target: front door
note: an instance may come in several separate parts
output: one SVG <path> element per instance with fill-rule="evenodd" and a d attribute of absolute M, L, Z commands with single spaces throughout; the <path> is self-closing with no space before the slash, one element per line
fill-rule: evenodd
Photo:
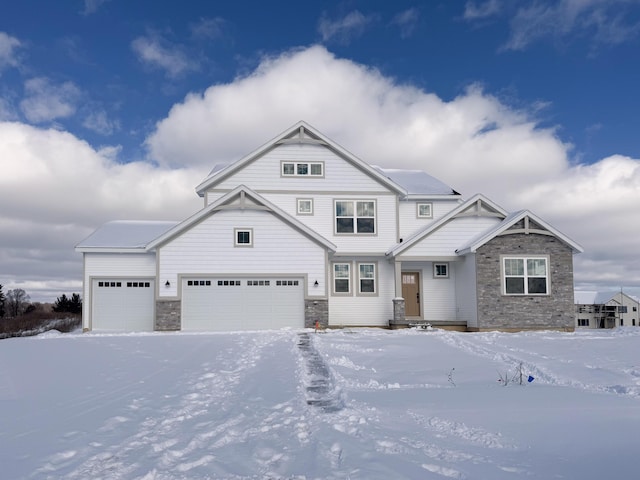
<path fill-rule="evenodd" d="M 402 272 L 402 295 L 405 300 L 405 315 L 408 317 L 420 317 L 420 297 L 419 272 Z"/>

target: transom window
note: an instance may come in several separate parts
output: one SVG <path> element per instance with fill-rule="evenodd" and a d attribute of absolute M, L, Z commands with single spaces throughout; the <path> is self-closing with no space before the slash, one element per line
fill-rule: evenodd
<path fill-rule="evenodd" d="M 362 263 L 358 265 L 359 285 L 359 293 L 364 294 L 376 294 L 376 270 L 375 272 L 376 265 L 373 263 Z"/>
<path fill-rule="evenodd" d="M 375 233 L 375 201 L 371 200 L 362 201 L 342 200 L 337 200 L 335 203 L 335 222 L 337 234 L 347 233 L 358 234 L 371 234 Z"/>
<path fill-rule="evenodd" d="M 417 217 L 420 218 L 431 218 L 433 217 L 432 208 L 432 203 L 418 203 L 417 206 Z"/>
<path fill-rule="evenodd" d="M 504 285 L 504 293 L 507 295 L 548 295 L 548 277 L 547 258 L 543 257 L 529 258 L 513 258 L 505 257 L 503 261 Z"/>
<path fill-rule="evenodd" d="M 282 176 L 304 176 L 323 177 L 323 163 L 319 162 L 282 162 Z"/>
<path fill-rule="evenodd" d="M 350 269 L 351 265 L 348 263 L 336 263 L 333 265 L 334 281 L 334 293 L 341 294 L 347 294 L 351 293 L 350 281 L 351 281 Z"/>
<path fill-rule="evenodd" d="M 252 229 L 243 229 L 236 228 L 234 231 L 235 242 L 235 246 L 253 246 L 253 240 Z"/>
<path fill-rule="evenodd" d="M 449 276 L 449 267 L 448 263 L 434 263 L 433 266 L 433 272 L 434 278 L 448 278 Z"/>

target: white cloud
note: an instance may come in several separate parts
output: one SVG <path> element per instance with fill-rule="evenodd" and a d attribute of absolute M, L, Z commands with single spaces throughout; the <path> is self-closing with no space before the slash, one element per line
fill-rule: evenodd
<path fill-rule="evenodd" d="M 226 22 L 222 17 L 217 17 L 213 18 L 202 18 L 197 22 L 191 25 L 190 28 L 193 36 L 199 38 L 209 38 L 214 39 L 223 36 Z"/>
<path fill-rule="evenodd" d="M 17 51 L 22 45 L 18 39 L 0 31 L 0 74 L 4 68 L 11 67 L 16 67 L 20 64 L 17 55 Z"/>
<path fill-rule="evenodd" d="M 38 123 L 51 121 L 60 118 L 68 117 L 74 114 L 76 110 L 76 104 L 80 98 L 81 94 L 80 90 L 71 82 L 65 82 L 61 84 L 52 84 L 49 79 L 44 77 L 37 77 L 29 80 L 25 82 L 25 97 L 20 103 L 20 108 L 27 119 L 31 122 Z"/>
<path fill-rule="evenodd" d="M 84 0 L 84 8 L 81 13 L 86 16 L 94 13 L 104 4 L 111 0 Z"/>
<path fill-rule="evenodd" d="M 104 111 L 97 111 L 89 114 L 81 124 L 86 128 L 95 132 L 106 136 L 111 134 L 120 129 L 120 125 L 118 121 L 108 119 L 108 114 Z"/>
<path fill-rule="evenodd" d="M 523 50 L 534 42 L 547 39 L 569 41 L 575 36 L 589 36 L 592 48 L 602 44 L 620 44 L 638 36 L 640 32 L 640 22 L 636 20 L 634 16 L 627 16 L 628 9 L 631 5 L 640 3 L 636 0 L 561 0 L 557 2 L 545 2 L 535 1 L 519 7 L 511 20 L 511 33 L 509 39 L 503 48 L 507 50 Z"/>
<path fill-rule="evenodd" d="M 168 42 L 155 35 L 137 37 L 131 44 L 132 49 L 142 63 L 150 66 L 154 68 L 160 68 L 170 77 L 177 77 L 190 71 L 197 70 L 198 66 L 196 62 L 189 58 L 179 47 Z"/>
<path fill-rule="evenodd" d="M 615 281 L 633 281 L 640 286 L 640 278 L 625 273 L 623 262 L 611 262 L 612 256 L 637 259 L 637 239 L 640 234 L 640 223 L 624 220 L 640 202 L 639 160 L 614 156 L 590 166 L 573 166 L 568 154 L 572 147 L 561 140 L 553 129 L 539 127 L 535 117 L 536 105 L 529 111 L 515 110 L 473 85 L 448 103 L 435 95 L 407 85 L 398 84 L 371 68 L 335 57 L 321 47 L 316 46 L 265 59 L 256 71 L 229 84 L 210 87 L 203 95 L 192 94 L 176 105 L 147 140 L 152 157 L 166 167 L 195 166 L 210 168 L 217 163 L 238 159 L 300 119 L 304 119 L 366 161 L 388 167 L 420 168 L 441 179 L 468 197 L 477 192 L 483 193 L 509 209 L 529 208 L 586 247 L 586 253 L 577 257 L 577 265 L 599 265 L 601 271 L 576 268 L 576 281 L 587 283 L 604 278 L 601 274 L 608 272 Z"/>
<path fill-rule="evenodd" d="M 417 25 L 420 16 L 418 8 L 410 8 L 399 13 L 392 18 L 391 24 L 399 27 L 401 32 L 401 37 L 406 38 L 412 35 Z"/>
<path fill-rule="evenodd" d="M 484 19 L 498 14 L 501 10 L 502 5 L 500 0 L 487 0 L 481 4 L 474 1 L 469 1 L 465 4 L 465 8 L 463 16 L 464 20 L 471 20 Z"/>
<path fill-rule="evenodd" d="M 348 43 L 353 37 L 357 37 L 363 34 L 365 29 L 376 19 L 376 15 L 365 15 L 356 9 L 343 17 L 335 20 L 331 20 L 324 15 L 318 22 L 318 32 L 321 34 L 323 41 L 335 40 L 342 43 Z"/>

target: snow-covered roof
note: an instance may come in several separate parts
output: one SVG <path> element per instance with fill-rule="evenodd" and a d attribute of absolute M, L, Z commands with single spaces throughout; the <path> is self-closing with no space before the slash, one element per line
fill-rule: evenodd
<path fill-rule="evenodd" d="M 167 231 L 179 223 L 174 221 L 112 221 L 104 224 L 82 241 L 76 247 L 76 251 L 84 251 L 100 249 L 144 249 L 147 244 Z"/>
<path fill-rule="evenodd" d="M 460 195 L 456 191 L 436 178 L 421 170 L 403 169 L 390 169 L 377 166 L 373 166 L 373 168 L 405 189 L 409 195 Z"/>
<path fill-rule="evenodd" d="M 574 291 L 574 303 L 584 305 L 602 305 L 607 303 L 621 293 L 620 291 L 608 291 L 604 292 L 592 291 Z M 632 295 L 622 292 L 624 296 L 636 302 L 640 302 L 640 299 Z"/>

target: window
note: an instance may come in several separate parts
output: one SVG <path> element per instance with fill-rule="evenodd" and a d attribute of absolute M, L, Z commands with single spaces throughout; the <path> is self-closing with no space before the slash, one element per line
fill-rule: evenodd
<path fill-rule="evenodd" d="M 589 319 L 578 319 L 578 326 L 588 327 L 589 325 Z"/>
<path fill-rule="evenodd" d="M 252 229 L 234 229 L 235 242 L 235 246 L 253 246 Z"/>
<path fill-rule="evenodd" d="M 433 266 L 433 274 L 434 278 L 447 278 L 449 277 L 448 268 L 448 263 L 434 263 Z"/>
<path fill-rule="evenodd" d="M 365 234 L 369 233 L 371 234 L 375 233 L 375 201 L 347 201 L 341 200 L 335 202 L 336 234 L 348 233 Z"/>
<path fill-rule="evenodd" d="M 635 306 L 633 306 L 632 309 L 633 312 L 636 312 L 637 311 L 637 307 Z"/>
<path fill-rule="evenodd" d="M 339 294 L 348 294 L 351 292 L 350 283 L 350 263 L 336 263 L 333 265 L 334 279 L 334 293 Z"/>
<path fill-rule="evenodd" d="M 209 280 L 188 280 L 187 282 L 187 286 L 211 286 L 211 281 Z"/>
<path fill-rule="evenodd" d="M 319 162 L 314 163 L 306 162 L 282 162 L 282 176 L 302 176 L 323 177 L 323 163 Z"/>
<path fill-rule="evenodd" d="M 359 294 L 376 294 L 376 265 L 373 263 L 362 263 L 358 265 L 359 285 Z"/>
<path fill-rule="evenodd" d="M 504 294 L 509 295 L 544 295 L 548 294 L 548 285 L 547 258 L 538 257 L 536 258 L 503 258 L 504 290 Z"/>
<path fill-rule="evenodd" d="M 433 217 L 432 210 L 432 203 L 418 203 L 417 206 L 417 217 L 420 218 L 431 218 Z"/>
<path fill-rule="evenodd" d="M 311 199 L 298 199 L 297 202 L 297 214 L 300 215 L 313 215 L 313 200 Z"/>

